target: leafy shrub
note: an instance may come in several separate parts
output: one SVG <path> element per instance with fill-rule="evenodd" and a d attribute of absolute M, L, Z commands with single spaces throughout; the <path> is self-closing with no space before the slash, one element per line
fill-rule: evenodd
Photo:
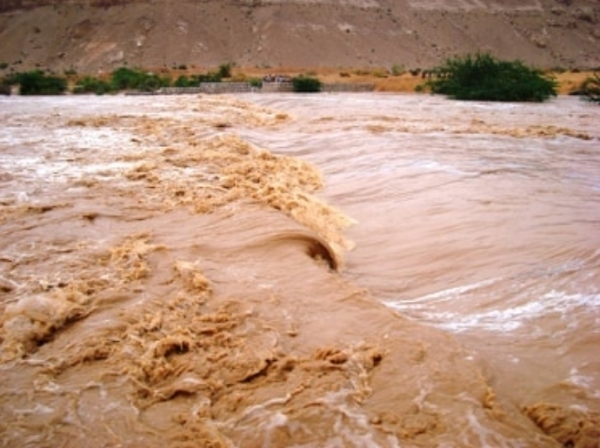
<path fill-rule="evenodd" d="M 581 93 L 591 102 L 594 102 L 600 104 L 600 72 L 598 72 L 587 78 L 583 83 L 580 89 Z"/>
<path fill-rule="evenodd" d="M 173 87 L 191 87 L 193 84 L 193 82 L 188 76 L 184 75 L 180 75 L 176 80 L 173 85 L 175 86 Z"/>
<path fill-rule="evenodd" d="M 403 67 L 397 64 L 393 64 L 391 68 L 390 73 L 394 76 L 399 76 L 405 73 L 406 71 Z"/>
<path fill-rule="evenodd" d="M 262 79 L 253 77 L 249 79 L 248 80 L 248 81 L 251 87 L 260 88 L 262 88 Z"/>
<path fill-rule="evenodd" d="M 102 95 L 109 92 L 113 91 L 111 83 L 100 79 L 88 76 L 85 77 L 77 81 L 74 87 L 73 92 L 75 94 L 94 93 L 98 95 Z"/>
<path fill-rule="evenodd" d="M 42 71 L 38 70 L 24 72 L 15 74 L 15 79 L 20 86 L 19 91 L 21 95 L 54 95 L 63 94 L 67 89 L 67 81 L 63 78 L 45 75 Z"/>
<path fill-rule="evenodd" d="M 5 83 L 2 81 L 0 81 L 0 95 L 4 95 L 9 96 L 11 93 L 11 87 L 10 85 Z"/>
<path fill-rule="evenodd" d="M 207 72 L 209 73 L 195 75 L 194 78 L 198 84 L 202 82 L 221 82 L 223 77 L 221 73 L 219 72 Z"/>
<path fill-rule="evenodd" d="M 139 70 L 132 69 L 125 67 L 121 67 L 112 72 L 111 77 L 111 85 L 115 90 L 136 89 L 140 86 L 145 74 Z"/>
<path fill-rule="evenodd" d="M 302 75 L 292 78 L 293 91 L 296 92 L 306 93 L 311 92 L 320 92 L 321 90 L 322 84 L 320 80 L 316 78 L 303 75 Z"/>
<path fill-rule="evenodd" d="M 220 79 L 225 78 L 230 78 L 232 74 L 232 70 L 233 64 L 229 63 L 225 63 L 220 65 L 218 70 L 217 73 Z"/>
<path fill-rule="evenodd" d="M 111 77 L 111 88 L 114 90 L 120 90 L 133 89 L 145 91 L 153 91 L 166 86 L 170 85 L 170 78 L 162 78 L 155 74 L 146 72 L 139 69 L 132 69 L 125 67 L 121 67 L 112 72 Z"/>
<path fill-rule="evenodd" d="M 143 91 L 150 92 L 157 90 L 162 86 L 161 78 L 156 75 L 150 74 L 142 79 L 138 87 L 138 89 Z"/>
<path fill-rule="evenodd" d="M 434 76 L 425 85 L 430 88 L 432 93 L 444 94 L 452 98 L 463 100 L 515 101 L 532 101 L 539 102 L 547 100 L 551 96 L 556 96 L 557 82 L 553 79 L 547 78 L 538 70 L 527 67 L 519 61 L 501 61 L 488 54 L 478 53 L 474 56 L 468 55 L 463 58 L 448 59 L 444 65 L 436 68 L 433 72 Z"/>
<path fill-rule="evenodd" d="M 9 64 L 6 62 L 0 62 L 0 70 L 4 70 L 4 69 L 8 68 Z"/>

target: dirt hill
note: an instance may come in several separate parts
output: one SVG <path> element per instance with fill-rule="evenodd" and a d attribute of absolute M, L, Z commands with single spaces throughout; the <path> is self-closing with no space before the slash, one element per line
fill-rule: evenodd
<path fill-rule="evenodd" d="M 92 73 L 121 66 L 164 67 L 180 66 L 213 67 L 224 62 L 233 62 L 240 66 L 260 68 L 297 67 L 380 67 L 427 68 L 442 62 L 447 56 L 480 50 L 490 50 L 498 57 L 522 60 L 543 68 L 592 68 L 600 66 L 600 2 L 596 0 L 177 0 L 5 0 L 0 3 L 0 62 L 5 72 L 36 67 Z"/>

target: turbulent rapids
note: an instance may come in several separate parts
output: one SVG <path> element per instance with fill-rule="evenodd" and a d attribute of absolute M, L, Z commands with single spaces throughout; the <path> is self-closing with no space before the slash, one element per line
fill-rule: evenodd
<path fill-rule="evenodd" d="M 0 98 L 0 259 L 0 446 L 361 447 L 497 446 L 502 447 L 597 447 L 600 439 L 600 154 L 600 108 L 573 98 L 561 98 L 545 104 L 462 103 L 423 95 L 350 94 L 309 96 L 249 94 L 239 96 Z"/>

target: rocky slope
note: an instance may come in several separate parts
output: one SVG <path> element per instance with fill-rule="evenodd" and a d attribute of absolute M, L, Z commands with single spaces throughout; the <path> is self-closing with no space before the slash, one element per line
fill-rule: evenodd
<path fill-rule="evenodd" d="M 148 67 L 179 66 L 213 67 L 228 60 L 245 67 L 389 67 L 395 64 L 406 68 L 429 67 L 439 63 L 447 56 L 480 50 L 491 50 L 499 57 L 523 60 L 544 68 L 565 67 L 593 68 L 600 65 L 600 1 L 596 0 L 177 0 L 5 0 L 0 3 L 0 59 L 5 71 L 37 67 L 61 70 L 72 68 L 80 72 L 95 72 L 123 65 Z"/>

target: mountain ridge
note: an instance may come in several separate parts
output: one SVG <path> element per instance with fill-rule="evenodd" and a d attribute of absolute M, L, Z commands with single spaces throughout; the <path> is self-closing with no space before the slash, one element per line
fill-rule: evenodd
<path fill-rule="evenodd" d="M 169 67 L 183 64 L 200 67 L 213 67 L 224 62 L 232 62 L 241 66 L 269 67 L 389 67 L 394 64 L 407 68 L 427 68 L 441 63 L 446 57 L 479 51 L 489 51 L 502 58 L 518 59 L 541 68 L 596 68 L 600 66 L 600 1 L 594 0 L 352 0 L 181 0 L 176 3 L 162 0 L 7 0 L 0 5 L 0 61 L 16 70 L 38 67 L 91 73 L 110 70 L 123 65 L 146 67 Z"/>

